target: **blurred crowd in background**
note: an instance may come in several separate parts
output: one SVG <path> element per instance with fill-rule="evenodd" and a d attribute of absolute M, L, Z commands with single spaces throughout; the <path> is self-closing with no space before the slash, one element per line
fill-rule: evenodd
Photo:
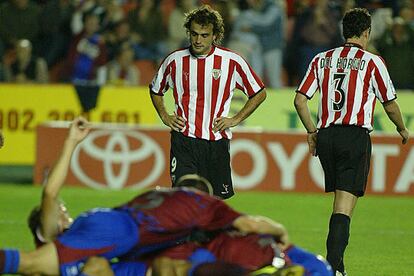
<path fill-rule="evenodd" d="M 382 56 L 385 60 L 396 88 L 414 90 L 414 0 L 202 0 L 0 0 L 0 81 L 20 83 L 50 83 L 61 82 L 79 85 L 148 85 L 158 65 L 167 54 L 176 49 L 188 45 L 187 35 L 183 26 L 185 13 L 202 4 L 208 4 L 220 12 L 225 22 L 225 38 L 222 45 L 240 53 L 263 79 L 268 87 L 277 88 L 297 85 L 314 55 L 321 51 L 341 45 L 344 41 L 341 35 L 341 19 L 345 11 L 352 7 L 365 7 L 372 13 L 371 45 L 368 50 Z"/>

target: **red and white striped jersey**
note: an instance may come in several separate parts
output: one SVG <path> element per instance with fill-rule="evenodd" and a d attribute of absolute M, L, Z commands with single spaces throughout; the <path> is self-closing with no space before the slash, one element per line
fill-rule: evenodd
<path fill-rule="evenodd" d="M 189 48 L 180 49 L 167 56 L 161 65 L 150 86 L 150 92 L 159 95 L 164 95 L 170 87 L 172 88 L 175 101 L 175 112 L 186 120 L 185 127 L 182 132 L 185 136 L 201 138 L 208 140 L 218 140 L 222 138 L 231 138 L 231 131 L 227 129 L 221 132 L 213 132 L 212 128 L 214 119 L 220 117 L 225 117 L 229 114 L 231 100 L 235 89 L 240 89 L 249 97 L 253 96 L 264 88 L 264 84 L 243 58 L 237 54 L 227 49 L 220 47 L 214 46 L 206 57 L 197 57 L 191 54 Z"/>
<path fill-rule="evenodd" d="M 371 131 L 373 128 L 373 115 L 375 106 L 376 98 L 382 103 L 396 99 L 396 93 L 385 64 L 382 58 L 378 56 L 363 50 L 358 45 L 352 44 L 344 44 L 346 45 L 317 54 L 313 59 L 304 78 L 296 91 L 310 98 L 311 98 L 318 89 L 320 94 L 317 129 L 325 128 L 331 125 L 355 125 L 363 127 Z"/>

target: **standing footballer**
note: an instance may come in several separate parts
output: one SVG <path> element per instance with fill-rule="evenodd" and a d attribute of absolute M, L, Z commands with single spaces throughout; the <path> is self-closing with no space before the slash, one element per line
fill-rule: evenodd
<path fill-rule="evenodd" d="M 236 126 L 250 115 L 266 99 L 266 92 L 263 83 L 242 57 L 235 53 L 218 45 L 223 36 L 224 30 L 223 20 L 218 12 L 205 5 L 186 14 L 185 25 L 189 38 L 190 46 L 176 51 L 167 56 L 161 65 L 150 86 L 150 91 L 153 104 L 164 124 L 171 128 L 170 173 L 173 187 L 180 177 L 187 174 L 198 174 L 209 180 L 212 184 L 215 195 L 225 199 L 231 197 L 234 193 L 232 185 L 230 162 L 229 141 L 232 136 L 229 128 Z M 229 112 L 231 99 L 236 88 L 242 90 L 249 98 L 241 110 L 233 117 L 227 117 Z M 171 87 L 175 101 L 175 114 L 168 114 L 164 105 L 163 96 Z"/>
<path fill-rule="evenodd" d="M 358 198 L 364 195 L 370 163 L 371 153 L 371 142 L 369 134 L 372 130 L 374 108 L 376 97 L 381 103 L 389 118 L 395 124 L 397 132 L 401 135 L 403 145 L 407 142 L 409 134 L 404 124 L 400 110 L 396 100 L 396 93 L 382 58 L 365 50 L 369 40 L 371 24 L 371 17 L 366 9 L 356 8 L 348 11 L 343 18 L 343 35 L 346 41 L 345 45 L 320 53 L 314 57 L 309 66 L 307 73 L 299 86 L 294 101 L 297 112 L 308 133 L 307 139 L 310 153 L 319 157 L 325 174 L 325 192 L 334 192 L 333 210 L 329 224 L 329 232 L 326 243 L 327 249 L 327 258 L 338 275 L 345 275 L 343 259 L 345 249 L 348 243 L 349 235 L 350 219 Z M 306 101 L 311 98 L 318 89 L 320 93 L 317 127 L 313 122 Z"/>

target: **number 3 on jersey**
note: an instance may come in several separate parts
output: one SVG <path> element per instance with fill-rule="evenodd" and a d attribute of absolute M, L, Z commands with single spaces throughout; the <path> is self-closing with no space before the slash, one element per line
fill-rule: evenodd
<path fill-rule="evenodd" d="M 343 108 L 345 101 L 344 81 L 346 76 L 346 73 L 334 73 L 333 76 L 334 92 L 332 96 L 331 95 L 332 105 L 333 111 L 339 111 Z"/>

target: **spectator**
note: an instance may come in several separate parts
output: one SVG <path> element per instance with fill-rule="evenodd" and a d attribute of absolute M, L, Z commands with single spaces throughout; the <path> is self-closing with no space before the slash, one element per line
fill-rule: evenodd
<path fill-rule="evenodd" d="M 0 58 L 3 57 L 5 50 L 5 46 L 1 37 L 0 38 Z"/>
<path fill-rule="evenodd" d="M 414 39 L 413 32 L 401 17 L 396 17 L 393 21 L 391 28 L 385 31 L 381 38 L 376 42 L 377 49 L 382 57 L 385 59 L 389 72 L 394 84 L 397 89 L 414 89 Z"/>
<path fill-rule="evenodd" d="M 114 26 L 113 30 L 106 33 L 105 35 L 105 39 L 108 57 L 108 60 L 112 60 L 116 57 L 116 53 L 118 52 L 120 47 L 125 43 L 130 44 L 133 48 L 137 47 L 137 42 L 134 35 L 131 34 L 130 27 L 126 20 L 121 20 Z"/>
<path fill-rule="evenodd" d="M 5 72 L 5 80 L 9 82 L 26 83 L 33 82 L 44 83 L 48 82 L 48 71 L 46 62 L 41 58 L 37 57 L 32 54 L 32 43 L 28 40 L 24 39 L 17 42 L 15 49 L 16 53 L 16 57 L 13 63 L 9 65 L 6 65 Z"/>
<path fill-rule="evenodd" d="M 405 4 L 400 10 L 400 12 L 399 16 L 400 16 L 405 20 L 412 30 L 414 30 L 414 2 L 413 2 Z"/>
<path fill-rule="evenodd" d="M 79 1 L 75 1 L 75 10 L 72 17 L 71 24 L 71 29 L 73 34 L 76 35 L 80 33 L 81 33 L 84 28 L 84 18 L 86 13 L 93 13 L 98 16 L 99 19 L 104 10 L 101 6 L 97 5 L 96 1 L 94 0 L 77 0 Z"/>
<path fill-rule="evenodd" d="M 68 45 L 69 45 L 72 33 L 71 34 L 70 24 L 74 9 L 68 0 L 48 1 L 41 12 L 40 23 L 41 28 L 40 47 L 40 54 L 46 61 L 49 68 L 55 64 L 65 56 L 68 50 Z"/>
<path fill-rule="evenodd" d="M 106 75 L 104 66 L 107 60 L 106 49 L 104 41 L 101 36 L 97 33 L 100 27 L 99 23 L 99 19 L 96 13 L 84 13 L 84 30 L 74 38 L 71 44 L 67 60 L 69 72 L 67 76 L 75 86 L 76 91 L 78 95 L 83 112 L 88 112 L 96 107 L 100 86 L 104 84 Z"/>
<path fill-rule="evenodd" d="M 298 15 L 296 20 L 290 47 L 287 49 L 292 53 L 288 54 L 291 58 L 291 59 L 288 63 L 295 66 L 296 70 L 295 74 L 302 78 L 306 72 L 307 66 L 312 59 L 317 53 L 339 45 L 343 41 L 340 34 L 339 23 L 341 14 L 338 11 L 335 6 L 331 6 L 329 0 L 322 0 L 314 2 L 316 3 L 305 9 L 303 13 Z"/>
<path fill-rule="evenodd" d="M 255 68 L 259 76 L 264 77 L 266 71 L 266 78 L 270 87 L 275 88 L 279 88 L 282 86 L 281 81 L 282 52 L 284 44 L 284 32 L 283 34 L 285 16 L 285 12 L 279 0 L 277 3 L 273 0 L 248 0 L 249 9 L 241 14 L 239 20 L 234 29 L 239 34 L 235 35 L 243 39 L 251 38 L 253 45 L 252 47 L 254 51 L 258 51 L 256 40 L 260 45 L 261 51 L 258 52 L 259 57 L 251 57 L 251 61 L 257 62 Z"/>
<path fill-rule="evenodd" d="M 237 7 L 237 4 L 233 2 L 235 1 L 221 0 L 217 0 L 205 1 L 201 0 L 200 2 L 211 5 L 211 7 L 219 12 L 223 19 L 224 25 L 225 23 L 226 28 L 222 41 L 222 45 L 227 45 L 229 41 L 229 37 L 232 32 L 232 30 L 235 18 L 237 14 L 235 11 Z"/>
<path fill-rule="evenodd" d="M 135 59 L 149 59 L 157 61 L 163 58 L 167 51 L 164 39 L 166 39 L 166 31 L 161 23 L 162 19 L 161 12 L 157 3 L 155 0 L 142 0 L 136 8 L 128 13 L 128 21 L 132 31 L 138 43 L 138 46 L 135 50 Z"/>
<path fill-rule="evenodd" d="M 67 59 L 69 72 L 69 78 L 76 84 L 96 84 L 98 83 L 98 68 L 106 64 L 106 49 L 105 44 L 100 35 L 97 33 L 99 29 L 99 18 L 93 13 L 86 13 L 84 16 L 84 30 L 79 34 L 73 38 L 69 51 Z M 102 81 L 100 81 L 102 85 Z"/>
<path fill-rule="evenodd" d="M 258 36 L 252 32 L 248 32 L 249 27 L 251 18 L 253 17 L 252 12 L 249 8 L 247 0 L 241 0 L 239 4 L 240 13 L 235 19 L 232 32 L 229 43 L 229 48 L 233 49 L 245 58 L 250 64 L 253 69 L 258 75 L 262 77 L 263 73 L 263 69 L 262 52 L 262 48 Z"/>
<path fill-rule="evenodd" d="M 100 0 L 101 5 L 103 9 L 103 11 L 100 18 L 101 32 L 103 32 L 114 27 L 117 23 L 124 19 L 124 13 L 121 6 L 117 3 L 119 2 L 115 0 Z"/>
<path fill-rule="evenodd" d="M 119 85 L 131 86 L 135 86 L 139 85 L 139 81 L 140 73 L 137 68 L 134 64 L 134 53 L 132 47 L 128 43 L 124 43 L 118 50 L 115 60 L 111 61 L 107 66 L 108 75 L 107 80 L 108 84 Z"/>
<path fill-rule="evenodd" d="M 0 37 L 0 82 L 4 81 L 5 76 L 4 75 L 4 66 L 3 64 L 4 60 L 3 55 L 4 57 L 4 45 L 2 40 Z"/>
<path fill-rule="evenodd" d="M 35 43 L 40 31 L 39 20 L 40 9 L 37 5 L 27 0 L 13 0 L 9 2 L 3 3 L 0 8 L 0 37 L 6 45 L 6 48 L 14 48 L 18 39 L 26 39 Z"/>
<path fill-rule="evenodd" d="M 100 27 L 99 32 L 101 33 L 108 29 L 113 27 L 116 23 L 123 19 L 124 15 L 122 7 L 118 5 L 118 2 L 113 0 L 82 0 L 77 2 L 77 5 L 75 5 L 75 11 L 72 18 L 71 25 L 72 32 L 76 35 L 82 31 L 84 27 L 83 23 L 84 24 L 83 20 L 85 13 L 91 13 L 95 14 L 98 18 Z"/>
<path fill-rule="evenodd" d="M 168 25 L 168 32 L 169 36 L 168 41 L 169 52 L 182 47 L 188 44 L 187 35 L 184 27 L 182 21 L 183 23 L 185 18 L 185 14 L 195 8 L 195 0 L 177 0 L 176 6 L 170 15 Z"/>

